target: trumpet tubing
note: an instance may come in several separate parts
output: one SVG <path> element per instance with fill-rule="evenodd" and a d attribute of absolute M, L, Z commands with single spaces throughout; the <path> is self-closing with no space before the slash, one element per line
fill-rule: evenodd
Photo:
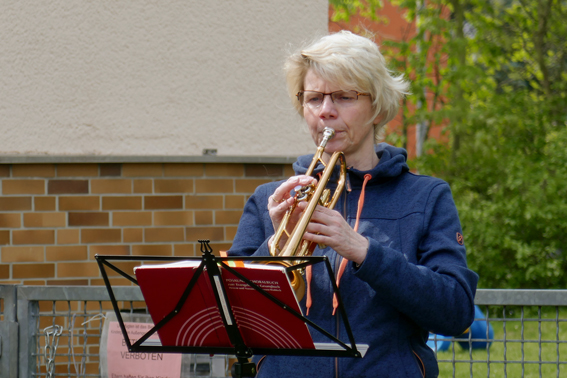
<path fill-rule="evenodd" d="M 333 210 L 344 188 L 346 181 L 346 162 L 343 152 L 335 152 L 326 164 L 322 159 L 326 143 L 334 136 L 334 129 L 325 128 L 324 137 L 316 152 L 305 175 L 311 175 L 319 162 L 325 166 L 317 185 L 309 185 L 296 190 L 295 202 L 286 212 L 278 229 L 275 233 L 270 250 L 271 256 L 296 257 L 310 256 L 313 252 L 315 247 L 310 241 L 302 240 L 317 205 L 321 205 Z M 291 282 L 299 301 L 305 293 L 305 283 L 301 272 L 294 270 Z M 300 201 L 308 201 L 307 207 L 301 215 L 297 223 L 291 231 L 287 230 L 288 224 Z M 330 191 L 327 187 L 337 163 L 339 167 L 339 180 L 332 196 Z M 279 244 L 285 234 L 289 238 L 280 250 Z M 301 262 L 287 260 L 283 265 L 288 267 Z"/>

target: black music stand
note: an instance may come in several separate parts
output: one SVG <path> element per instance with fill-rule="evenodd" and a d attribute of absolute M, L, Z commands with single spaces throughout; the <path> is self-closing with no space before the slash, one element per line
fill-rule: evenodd
<path fill-rule="evenodd" d="M 324 356 L 329 357 L 351 357 L 362 358 L 361 352 L 357 349 L 347 316 L 332 271 L 331 266 L 326 256 L 292 257 L 219 257 L 212 254 L 212 249 L 209 244 L 209 240 L 200 240 L 202 256 L 198 257 L 133 256 L 113 256 L 95 255 L 102 276 L 109 294 L 110 299 L 126 344 L 129 352 L 148 353 L 171 353 L 216 354 L 235 355 L 238 361 L 233 364 L 231 373 L 233 377 L 254 377 L 256 373 L 256 365 L 248 360 L 254 355 Z M 115 296 L 106 271 L 107 267 L 113 270 L 138 286 L 137 279 L 109 262 L 113 260 L 128 261 L 167 261 L 200 260 L 201 263 L 185 289 L 175 308 L 150 330 L 134 343 L 131 343 Z M 286 273 L 318 263 L 324 263 L 338 301 L 338 309 L 341 315 L 349 340 L 350 346 L 329 333 L 301 314 L 292 309 L 225 263 L 229 261 L 249 261 L 253 262 L 284 261 L 301 261 L 301 263 L 286 268 Z M 222 285 L 219 291 L 214 283 L 214 276 L 220 278 L 221 272 L 219 266 L 227 270 L 279 306 L 308 324 L 343 349 L 298 349 L 276 348 L 257 348 L 246 345 L 234 317 L 230 303 Z M 147 345 L 143 343 L 152 335 L 175 316 L 184 305 L 199 276 L 204 272 L 205 268 L 211 281 L 217 305 L 230 341 L 233 347 L 206 347 Z M 221 295 L 229 305 L 226 314 L 221 309 Z M 231 319 L 226 320 L 225 315 Z"/>

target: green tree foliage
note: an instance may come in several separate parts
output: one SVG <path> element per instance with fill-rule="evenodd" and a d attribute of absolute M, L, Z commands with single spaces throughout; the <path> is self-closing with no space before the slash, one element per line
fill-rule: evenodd
<path fill-rule="evenodd" d="M 382 2 L 379 0 L 329 0 L 329 4 L 333 9 L 333 21 L 349 21 L 352 15 L 358 14 L 362 17 L 368 18 L 372 20 L 378 20 L 377 11 L 382 8 Z"/>
<path fill-rule="evenodd" d="M 499 288 L 564 288 L 567 284 L 567 151 L 567 24 L 567 2 L 562 0 L 400 0 L 396 3 L 405 10 L 408 21 L 417 25 L 417 32 L 405 40 L 382 42 L 396 70 L 404 72 L 412 81 L 414 95 L 408 98 L 404 111 L 404 130 L 414 124 L 425 125 L 425 152 L 411 163 L 419 172 L 441 177 L 450 183 L 459 210 L 467 247 L 469 264 L 481 276 L 480 287 Z M 426 137 L 432 125 L 444 125 L 445 133 L 441 140 Z M 402 145 L 408 140 L 403 131 L 401 135 L 391 136 L 390 140 Z"/>

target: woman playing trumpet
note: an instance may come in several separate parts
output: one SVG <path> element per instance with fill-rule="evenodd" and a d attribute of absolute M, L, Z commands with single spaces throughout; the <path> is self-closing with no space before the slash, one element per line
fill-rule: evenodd
<path fill-rule="evenodd" d="M 318 205 L 302 238 L 324 245 L 324 249 L 315 248 L 314 255 L 327 255 L 338 276 L 340 293 L 357 343 L 369 344 L 369 349 L 363 359 L 343 358 L 266 356 L 258 366 L 258 377 L 438 377 L 438 367 L 434 353 L 426 344 L 429 332 L 447 335 L 461 335 L 473 321 L 477 275 L 468 269 L 460 224 L 449 186 L 442 180 L 410 173 L 406 163 L 407 151 L 377 141 L 380 129 L 397 114 L 399 103 L 408 90 L 408 83 L 388 71 L 378 46 L 368 39 L 348 32 L 340 32 L 322 38 L 291 55 L 286 61 L 285 68 L 290 96 L 299 114 L 304 117 L 313 141 L 319 146 L 325 127 L 333 128 L 335 136 L 327 142 L 323 161 L 336 151 L 343 151 L 348 169 L 346 188 L 333 210 Z M 269 256 L 274 234 L 287 210 L 295 201 L 290 193 L 294 188 L 312 183 L 316 178 L 304 174 L 312 160 L 310 156 L 300 156 L 293 166 L 297 175 L 283 182 L 260 185 L 246 204 L 232 248 L 228 252 L 230 256 Z M 307 317 L 344 341 L 346 332 L 333 309 L 332 290 L 328 275 L 316 263 L 309 286 L 312 299 Z M 328 342 L 325 337 L 312 333 L 315 341 Z M 299 211 L 306 206 L 300 202 Z"/>

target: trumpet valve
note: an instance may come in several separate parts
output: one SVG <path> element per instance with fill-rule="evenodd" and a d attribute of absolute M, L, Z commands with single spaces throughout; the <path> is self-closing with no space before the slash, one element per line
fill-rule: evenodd
<path fill-rule="evenodd" d="M 322 194 L 319 200 L 319 204 L 323 206 L 327 207 L 329 203 L 329 200 L 331 192 L 330 189 L 325 189 Z"/>
<path fill-rule="evenodd" d="M 308 201 L 312 196 L 315 191 L 315 187 L 314 183 L 309 185 L 303 186 L 298 186 L 294 189 L 295 191 L 295 200 L 298 201 Z"/>

